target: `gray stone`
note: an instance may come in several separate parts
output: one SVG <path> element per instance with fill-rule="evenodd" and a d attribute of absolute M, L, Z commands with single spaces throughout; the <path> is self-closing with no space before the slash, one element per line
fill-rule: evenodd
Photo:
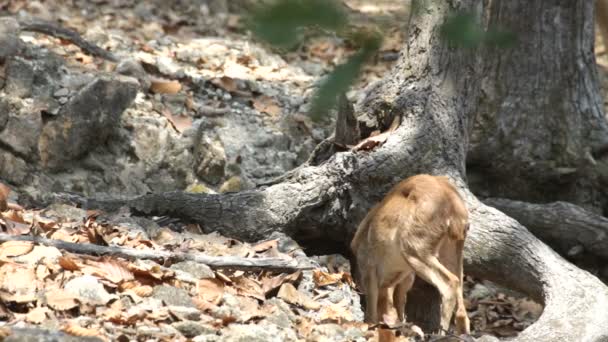
<path fill-rule="evenodd" d="M 0 132 L 4 128 L 8 120 L 9 116 L 10 107 L 8 102 L 3 98 L 0 98 Z"/>
<path fill-rule="evenodd" d="M 191 338 L 199 335 L 208 334 L 215 334 L 215 329 L 199 322 L 191 321 L 179 321 L 170 325 L 186 337 Z"/>
<path fill-rule="evenodd" d="M 221 330 L 222 340 L 238 342 L 268 342 L 297 341 L 297 336 L 294 330 L 288 329 L 279 329 L 275 324 L 263 324 L 261 322 L 255 325 L 251 324 L 232 324 Z"/>
<path fill-rule="evenodd" d="M 172 269 L 179 270 L 186 272 L 190 274 L 195 278 L 199 279 L 206 278 L 214 278 L 215 276 L 213 272 L 210 267 L 204 264 L 199 263 L 192 261 L 184 261 L 172 265 L 170 268 Z"/>
<path fill-rule="evenodd" d="M 181 306 L 170 306 L 169 305 L 168 310 L 180 320 L 184 320 L 199 321 L 201 317 L 201 313 L 197 308 Z"/>
<path fill-rule="evenodd" d="M 127 59 L 122 61 L 118 64 L 115 71 L 122 75 L 134 77 L 139 83 L 142 90 L 146 91 L 150 88 L 151 82 L 150 78 L 148 74 L 144 69 L 140 62 L 134 59 Z"/>
<path fill-rule="evenodd" d="M 19 23 L 14 18 L 8 17 L 2 17 L 0 20 L 0 60 L 3 60 L 18 53 L 18 52 L 22 47 L 23 43 L 19 38 Z"/>
<path fill-rule="evenodd" d="M 53 93 L 53 96 L 56 97 L 64 97 L 68 96 L 70 92 L 69 89 L 65 88 L 61 88 Z"/>
<path fill-rule="evenodd" d="M 197 159 L 195 173 L 203 180 L 212 184 L 218 184 L 223 178 L 225 174 L 226 156 L 222 143 L 217 140 L 212 140 L 207 137 L 203 136 L 198 144 L 195 148 L 195 156 Z"/>
<path fill-rule="evenodd" d="M 39 113 L 23 110 L 18 113 L 9 113 L 5 127 L 0 133 L 0 141 L 22 156 L 33 160 L 37 159 L 38 142 L 38 138 L 42 128 L 42 119 Z"/>
<path fill-rule="evenodd" d="M 166 305 L 182 306 L 191 307 L 195 307 L 195 306 L 188 292 L 183 289 L 165 285 L 155 286 L 152 296 L 154 298 L 162 300 Z"/>
<path fill-rule="evenodd" d="M 48 217 L 53 217 L 66 219 L 78 222 L 82 222 L 87 216 L 86 210 L 69 205 L 65 204 L 57 203 L 53 203 L 44 211 L 44 215 Z"/>
<path fill-rule="evenodd" d="M 23 184 L 30 173 L 28 164 L 22 159 L 6 151 L 0 150 L 0 178 L 1 178 L 11 183 L 18 184 Z"/>
<path fill-rule="evenodd" d="M 6 93 L 12 96 L 23 98 L 30 97 L 34 81 L 34 68 L 31 62 L 19 57 L 14 57 L 9 59 L 6 66 L 6 81 L 4 89 Z"/>
<path fill-rule="evenodd" d="M 119 128 L 121 114 L 133 101 L 137 92 L 137 85 L 132 82 L 110 77 L 103 77 L 97 79 L 79 91 L 64 107 L 56 119 L 46 124 L 41 134 L 39 143 L 40 151 L 40 158 L 44 167 L 53 170 L 59 170 L 66 167 L 66 162 L 77 160 L 99 145 L 104 143 Z"/>

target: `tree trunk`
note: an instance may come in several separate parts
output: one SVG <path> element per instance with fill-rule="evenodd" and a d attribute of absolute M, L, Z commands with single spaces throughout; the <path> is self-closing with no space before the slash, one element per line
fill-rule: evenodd
<path fill-rule="evenodd" d="M 464 170 L 468 138 L 468 120 L 476 111 L 484 65 L 483 55 L 476 50 L 450 49 L 439 38 L 439 28 L 451 10 L 466 10 L 482 14 L 481 2 L 473 0 L 424 2 L 427 8 L 411 18 L 408 41 L 395 68 L 385 80 L 372 89 L 365 101 L 358 109 L 369 117 L 382 114 L 380 123 L 391 122 L 390 116 L 402 116 L 401 125 L 383 145 L 370 152 L 339 152 L 320 165 L 299 168 L 280 183 L 256 190 L 224 195 L 189 194 L 178 192 L 145 195 L 131 200 L 118 201 L 90 201 L 89 206 L 110 208 L 125 205 L 145 213 L 168 214 L 197 221 L 207 230 L 217 230 L 226 235 L 249 240 L 261 239 L 278 230 L 312 245 L 335 241 L 346 247 L 365 212 L 385 194 L 390 187 L 407 176 L 420 173 L 447 174 L 462 192 L 471 213 L 471 229 L 465 247 L 465 272 L 517 289 L 544 303 L 545 309 L 539 320 L 516 337 L 515 341 L 597 341 L 608 339 L 608 315 L 604 314 L 608 303 L 608 289 L 596 278 L 570 264 L 534 237 L 520 224 L 495 209 L 482 205 L 466 187 Z"/>
<path fill-rule="evenodd" d="M 608 208 L 606 193 L 600 184 L 606 165 L 596 163 L 595 159 L 601 159 L 608 142 L 608 125 L 604 116 L 603 100 L 600 94 L 594 54 L 594 32 L 593 1 L 550 0 L 546 1 L 506 0 L 493 0 L 488 8 L 489 24 L 517 33 L 517 45 L 510 49 L 489 49 L 486 57 L 493 62 L 486 64 L 482 81 L 482 94 L 475 119 L 467 165 L 470 185 L 474 192 L 486 196 L 510 198 L 533 202 L 569 201 L 599 213 Z"/>

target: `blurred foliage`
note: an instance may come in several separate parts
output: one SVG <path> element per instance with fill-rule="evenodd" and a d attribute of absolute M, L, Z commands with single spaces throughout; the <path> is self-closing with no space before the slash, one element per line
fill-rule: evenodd
<path fill-rule="evenodd" d="M 262 5 L 256 8 L 249 19 L 248 25 L 255 36 L 277 47 L 284 48 L 290 48 L 296 46 L 301 42 L 303 30 L 307 28 L 319 28 L 328 32 L 344 36 L 359 47 L 359 51 L 351 56 L 344 64 L 338 66 L 320 82 L 320 86 L 315 93 L 311 105 L 310 115 L 313 120 L 318 120 L 322 118 L 336 105 L 339 94 L 347 91 L 359 74 L 364 63 L 375 54 L 381 45 L 382 35 L 379 31 L 360 29 L 353 31 L 348 28 L 348 19 L 339 2 L 334 0 L 275 0 L 268 4 Z M 509 32 L 496 29 L 484 30 L 473 13 L 458 12 L 448 18 L 440 29 L 441 37 L 450 44 L 457 47 L 474 48 L 482 44 L 505 46 L 512 44 L 515 40 L 515 36 Z M 420 15 L 431 12 L 431 0 L 412 0 L 411 15 Z"/>
<path fill-rule="evenodd" d="M 453 46 L 467 48 L 475 48 L 483 44 L 501 47 L 507 47 L 513 44 L 516 38 L 514 33 L 496 28 L 491 27 L 485 30 L 477 20 L 475 14 L 464 12 L 452 14 L 441 27 L 441 37 Z"/>
<path fill-rule="evenodd" d="M 346 15 L 337 2 L 329 0 L 279 0 L 267 5 L 262 5 L 254 9 L 250 22 L 250 27 L 253 33 L 259 38 L 279 47 L 288 48 L 299 43 L 300 39 L 299 30 L 306 27 L 317 27 L 328 30 L 336 31 L 344 27 L 347 23 Z"/>

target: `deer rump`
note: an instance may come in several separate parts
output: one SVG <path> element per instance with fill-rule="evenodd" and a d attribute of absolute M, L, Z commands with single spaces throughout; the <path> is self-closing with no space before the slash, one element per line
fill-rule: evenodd
<path fill-rule="evenodd" d="M 469 324 L 462 298 L 462 252 L 468 227 L 468 213 L 463 201 L 455 188 L 446 177 L 425 175 L 418 175 L 409 178 L 395 185 L 380 203 L 373 207 L 361 223 L 351 243 L 351 249 L 355 257 L 358 282 L 366 296 L 366 320 L 375 323 L 396 309 L 398 319 L 403 321 L 407 293 L 417 275 L 438 289 L 442 297 L 441 329 L 447 330 L 455 306 L 457 309 L 456 320 L 457 330 L 462 333 L 469 333 Z"/>

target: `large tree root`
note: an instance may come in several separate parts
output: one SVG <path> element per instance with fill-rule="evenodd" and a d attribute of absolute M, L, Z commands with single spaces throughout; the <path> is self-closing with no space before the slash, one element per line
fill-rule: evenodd
<path fill-rule="evenodd" d="M 565 202 L 557 202 L 545 204 L 536 204 L 500 198 L 489 198 L 482 201 L 486 204 L 496 208 L 515 219 L 529 229 L 534 235 L 554 248 L 563 255 L 567 254 L 572 251 L 585 251 L 603 258 L 608 258 L 608 218 L 593 213 L 573 204 Z"/>

